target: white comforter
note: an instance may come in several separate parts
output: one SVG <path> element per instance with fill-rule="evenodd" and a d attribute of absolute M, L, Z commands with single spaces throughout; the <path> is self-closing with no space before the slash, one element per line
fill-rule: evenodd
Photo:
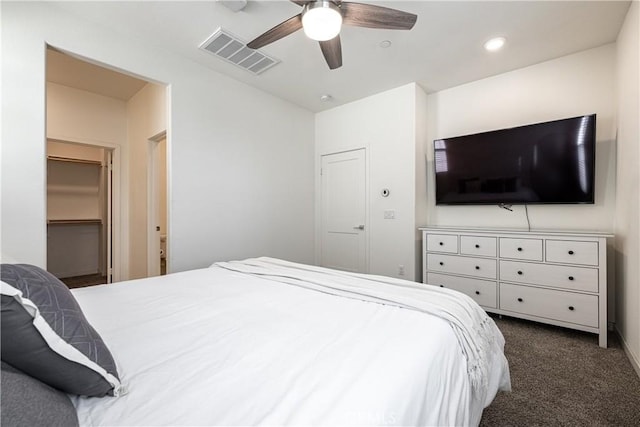
<path fill-rule="evenodd" d="M 488 364 L 487 388 L 480 394 L 471 387 L 466 358 L 455 332 L 447 321 L 420 311 L 336 296 L 213 266 L 206 269 L 73 291 L 89 320 L 102 336 L 111 350 L 128 393 L 119 397 L 91 398 L 74 398 L 81 425 L 283 425 L 372 424 L 383 425 L 473 425 L 478 423 L 483 409 L 493 398 L 499 388 L 509 389 L 508 367 L 502 351 L 493 349 L 485 356 Z M 495 337 L 501 346 L 505 343 L 496 328 Z"/>

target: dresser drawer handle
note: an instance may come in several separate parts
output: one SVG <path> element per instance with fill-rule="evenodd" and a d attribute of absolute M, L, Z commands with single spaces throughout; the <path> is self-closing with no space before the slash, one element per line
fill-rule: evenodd
<path fill-rule="evenodd" d="M 568 253 L 569 255 L 573 255 L 574 253 L 574 251 L 573 250 L 569 250 Z"/>
<path fill-rule="evenodd" d="M 523 299 L 521 298 L 517 298 L 518 303 L 519 302 L 523 302 Z"/>
<path fill-rule="evenodd" d="M 439 245 L 442 246 L 445 244 L 443 242 L 439 242 Z"/>
<path fill-rule="evenodd" d="M 439 262 L 439 265 L 443 266 L 445 264 L 443 262 Z"/>
<path fill-rule="evenodd" d="M 571 282 L 572 280 L 573 282 L 574 278 L 573 276 L 569 276 L 568 278 Z"/>
<path fill-rule="evenodd" d="M 480 245 L 479 244 L 475 244 L 475 248 L 480 248 Z"/>
<path fill-rule="evenodd" d="M 574 311 L 574 307 L 573 306 L 569 306 L 568 308 L 570 311 Z"/>
<path fill-rule="evenodd" d="M 518 246 L 517 251 L 522 252 L 523 249 L 520 247 L 519 248 Z"/>
<path fill-rule="evenodd" d="M 475 291 L 476 296 L 477 295 L 480 295 L 480 291 Z"/>
<path fill-rule="evenodd" d="M 523 272 L 521 271 L 517 271 L 518 276 L 519 275 L 523 275 Z"/>
<path fill-rule="evenodd" d="M 476 271 L 477 270 L 480 270 L 480 266 L 475 266 Z"/>

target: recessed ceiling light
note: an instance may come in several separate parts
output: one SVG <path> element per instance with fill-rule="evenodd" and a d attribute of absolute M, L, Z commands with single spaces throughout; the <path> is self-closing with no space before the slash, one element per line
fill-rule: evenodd
<path fill-rule="evenodd" d="M 380 42 L 379 45 L 382 48 L 387 48 L 391 46 L 392 42 L 389 40 L 384 40 Z"/>
<path fill-rule="evenodd" d="M 494 52 L 499 50 L 503 47 L 507 40 L 503 37 L 496 37 L 491 39 L 490 39 L 484 43 L 484 47 L 487 51 Z"/>
<path fill-rule="evenodd" d="M 325 94 L 321 96 L 320 99 L 322 102 L 328 102 L 332 100 L 333 99 L 331 95 L 327 94 Z"/>

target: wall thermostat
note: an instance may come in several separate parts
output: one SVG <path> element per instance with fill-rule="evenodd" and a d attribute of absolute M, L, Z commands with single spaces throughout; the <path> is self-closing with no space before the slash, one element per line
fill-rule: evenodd
<path fill-rule="evenodd" d="M 385 189 L 387 188 L 381 190 L 381 195 L 384 197 L 388 197 L 390 193 L 389 189 Z"/>

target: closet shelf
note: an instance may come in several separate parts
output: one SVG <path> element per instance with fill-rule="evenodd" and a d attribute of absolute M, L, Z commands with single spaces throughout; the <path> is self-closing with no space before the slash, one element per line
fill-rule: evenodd
<path fill-rule="evenodd" d="M 51 155 L 47 156 L 48 160 L 65 162 L 74 163 L 90 164 L 95 165 L 102 166 L 102 162 L 100 161 L 94 160 L 80 159 L 63 157 L 57 156 L 52 156 Z"/>
<path fill-rule="evenodd" d="M 84 196 L 90 197 L 99 195 L 99 186 L 84 186 L 76 185 L 78 186 L 64 185 L 66 186 L 60 185 L 50 184 L 47 189 L 48 193 L 63 194 L 73 194 L 81 196 L 86 195 Z"/>
<path fill-rule="evenodd" d="M 58 225 L 79 224 L 102 224 L 102 219 L 51 219 L 47 221 L 47 225 Z"/>

